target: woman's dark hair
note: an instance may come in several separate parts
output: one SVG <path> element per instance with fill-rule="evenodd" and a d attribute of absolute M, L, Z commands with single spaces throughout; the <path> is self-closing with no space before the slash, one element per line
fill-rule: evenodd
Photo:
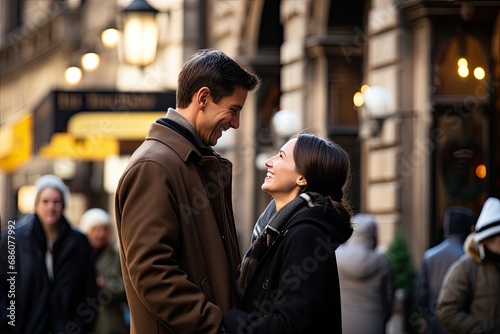
<path fill-rule="evenodd" d="M 191 103 L 192 96 L 202 87 L 208 87 L 214 103 L 218 103 L 223 97 L 231 95 L 239 85 L 249 91 L 257 87 L 260 83 L 259 77 L 248 72 L 233 60 L 221 51 L 210 49 L 202 49 L 193 54 L 184 64 L 178 78 L 178 84 L 176 96 L 176 107 L 185 108 Z"/>
<path fill-rule="evenodd" d="M 293 154 L 297 171 L 306 178 L 307 184 L 302 191 L 310 191 L 320 193 L 327 197 L 340 214 L 350 218 L 353 213 L 348 198 L 346 194 L 349 188 L 351 180 L 351 160 L 349 154 L 340 146 L 332 141 L 310 133 L 301 133 L 292 137 L 297 139 Z"/>

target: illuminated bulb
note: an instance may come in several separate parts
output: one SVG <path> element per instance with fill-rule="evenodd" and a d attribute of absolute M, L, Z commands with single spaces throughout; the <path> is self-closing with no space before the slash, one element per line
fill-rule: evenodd
<path fill-rule="evenodd" d="M 360 107 L 364 104 L 364 98 L 363 93 L 359 92 L 356 92 L 353 97 L 353 102 L 354 106 L 359 108 Z"/>
<path fill-rule="evenodd" d="M 457 63 L 458 65 L 458 67 L 467 67 L 468 65 L 468 63 L 466 59 L 464 58 L 460 58 Z"/>
<path fill-rule="evenodd" d="M 68 83 L 73 85 L 79 83 L 82 77 L 82 72 L 80 68 L 73 66 L 68 68 L 67 68 L 65 72 L 65 78 Z"/>
<path fill-rule="evenodd" d="M 477 177 L 481 179 L 484 179 L 486 177 L 487 173 L 486 166 L 483 164 L 481 164 L 477 166 L 475 172 Z"/>
<path fill-rule="evenodd" d="M 363 93 L 369 88 L 369 85 L 363 85 L 360 90 L 362 94 Z"/>
<path fill-rule="evenodd" d="M 120 35 L 118 30 L 113 28 L 108 28 L 101 33 L 101 39 L 104 46 L 108 48 L 113 48 L 117 46 L 119 38 L 119 34 Z"/>
<path fill-rule="evenodd" d="M 92 52 L 88 52 L 83 55 L 81 59 L 82 65 L 84 69 L 91 72 L 96 70 L 100 63 L 100 56 L 96 53 Z"/>
<path fill-rule="evenodd" d="M 469 75 L 469 69 L 467 67 L 463 66 L 462 66 L 458 68 L 458 73 L 460 77 L 465 78 Z"/>
<path fill-rule="evenodd" d="M 474 76 L 477 80 L 481 80 L 485 78 L 485 72 L 483 68 L 481 67 L 476 67 L 474 70 Z"/>

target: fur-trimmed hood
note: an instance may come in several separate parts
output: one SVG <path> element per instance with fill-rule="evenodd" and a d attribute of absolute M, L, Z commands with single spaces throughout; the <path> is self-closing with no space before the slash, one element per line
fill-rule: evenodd
<path fill-rule="evenodd" d="M 464 243 L 464 250 L 475 262 L 480 263 L 483 261 L 484 257 L 484 252 L 483 245 L 476 242 L 474 238 L 475 233 L 471 233 L 466 239 Z"/>

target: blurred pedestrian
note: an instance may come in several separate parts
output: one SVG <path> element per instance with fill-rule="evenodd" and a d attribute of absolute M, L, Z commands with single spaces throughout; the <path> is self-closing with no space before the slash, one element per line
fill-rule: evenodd
<path fill-rule="evenodd" d="M 224 313 L 237 304 L 236 283 L 237 265 L 241 261 L 232 207 L 232 163 L 212 150 L 224 131 L 239 128 L 239 118 L 249 91 L 257 87 L 259 78 L 245 70 L 223 52 L 215 50 L 200 50 L 191 56 L 183 66 L 178 79 L 176 109 L 169 108 L 166 116 L 151 125 L 146 140 L 135 152 L 121 178 L 116 192 L 115 205 L 122 269 L 131 315 L 131 333 L 145 334 L 154 333 L 219 333 Z"/>
<path fill-rule="evenodd" d="M 347 153 L 337 144 L 315 135 L 303 133 L 293 137 L 280 149 L 279 153 L 266 161 L 267 174 L 261 189 L 273 196 L 272 200 L 257 222 L 262 232 L 255 240 L 242 262 L 238 284 L 242 299 L 239 307 L 225 313 L 224 324 L 228 333 L 342 333 L 340 295 L 335 249 L 352 235 L 352 229 L 350 225 L 351 212 L 345 195 L 350 179 L 350 159 Z"/>
<path fill-rule="evenodd" d="M 466 253 L 449 268 L 439 294 L 437 313 L 440 321 L 451 333 L 464 334 L 478 333 L 487 334 L 500 334 L 500 199 L 490 197 L 485 202 L 475 227 L 475 232 L 471 233 L 465 242 Z"/>
<path fill-rule="evenodd" d="M 120 259 L 115 245 L 113 236 L 114 232 L 111 217 L 105 210 L 98 208 L 91 208 L 84 213 L 81 217 L 79 227 L 87 236 L 92 247 L 96 270 L 96 282 L 99 289 L 98 300 L 101 301 L 98 318 L 94 332 L 96 334 L 122 334 L 130 332 L 124 318 L 128 310 L 120 263 Z"/>
<path fill-rule="evenodd" d="M 64 208 L 68 203 L 68 191 L 62 180 L 53 175 L 44 175 L 36 181 L 35 213 L 14 224 L 14 232 L 3 235 L 1 249 L 0 280 L 0 307 L 2 314 L 2 333 L 38 334 L 59 333 L 90 333 L 96 318 L 96 279 L 92 251 L 86 236 L 73 228 L 63 215 Z M 5 313 L 9 306 L 14 306 L 14 311 Z"/>
<path fill-rule="evenodd" d="M 432 334 L 445 334 L 449 332 L 442 326 L 436 316 L 436 308 L 439 291 L 445 275 L 449 267 L 464 254 L 464 242 L 466 238 L 470 233 L 474 224 L 474 215 L 472 211 L 463 207 L 453 206 L 446 209 L 444 220 L 444 240 L 437 245 L 427 250 L 423 255 L 421 266 L 417 279 L 417 284 L 415 296 L 416 304 L 418 311 L 426 322 L 425 327 L 425 333 Z"/>
<path fill-rule="evenodd" d="M 391 314 L 394 294 L 394 279 L 389 259 L 383 252 L 377 250 L 377 226 L 375 217 L 371 214 L 357 213 L 352 220 L 354 231 L 352 237 L 336 251 L 339 272 L 342 308 L 342 334 L 381 334 L 385 333 L 386 324 Z"/>

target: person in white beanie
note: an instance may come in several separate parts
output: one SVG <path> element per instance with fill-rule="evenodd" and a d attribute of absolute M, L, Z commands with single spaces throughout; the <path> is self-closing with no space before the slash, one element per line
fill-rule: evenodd
<path fill-rule="evenodd" d="M 97 291 L 94 265 L 91 248 L 86 236 L 72 227 L 63 215 L 64 209 L 68 202 L 68 190 L 62 180 L 53 175 L 44 175 L 36 182 L 35 213 L 27 216 L 22 220 L 12 224 L 13 228 L 6 230 L 2 240 L 0 262 L 0 332 L 5 333 L 23 333 L 38 334 L 75 332 L 88 333 L 92 331 L 97 314 L 90 301 L 95 300 Z"/>
<path fill-rule="evenodd" d="M 480 333 L 485 334 L 500 333 L 500 199 L 491 197 L 485 202 L 475 226 L 475 231 L 468 236 L 464 246 L 466 254 L 454 263 L 447 272 L 439 296 L 437 314 L 442 324 L 447 327 L 450 332 L 460 334 Z"/>
<path fill-rule="evenodd" d="M 96 282 L 100 291 L 99 294 L 106 297 L 99 309 L 99 314 L 94 332 L 96 334 L 107 334 L 111 333 L 116 334 L 129 333 L 130 331 L 124 317 L 128 311 L 125 292 L 120 264 L 119 254 L 113 242 L 113 223 L 110 215 L 104 210 L 100 208 L 90 208 L 80 217 L 79 228 L 86 234 L 93 249 L 93 253 L 97 278 Z"/>

